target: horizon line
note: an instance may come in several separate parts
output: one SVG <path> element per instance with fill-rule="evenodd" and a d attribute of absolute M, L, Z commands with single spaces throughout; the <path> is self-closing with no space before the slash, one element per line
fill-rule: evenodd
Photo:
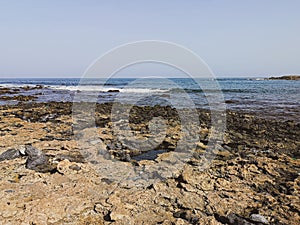
<path fill-rule="evenodd" d="M 63 77 L 57 76 L 51 76 L 39 77 L 33 76 L 32 78 L 29 74 L 29 76 L 9 76 L 7 75 L 3 77 L 0 76 L 0 79 L 82 79 L 83 77 L 76 76 L 70 77 L 72 76 L 61 76 Z M 216 74 L 215 78 L 219 79 L 220 78 L 246 78 L 244 79 L 251 78 L 268 78 L 272 77 L 291 76 L 300 76 L 300 74 L 293 73 L 295 74 L 291 74 L 271 75 L 264 75 L 258 76 L 252 75 L 254 76 L 247 76 L 225 75 L 217 76 Z M 189 79 L 189 77 L 183 76 L 177 76 L 173 77 L 171 76 L 163 77 L 153 76 L 153 78 L 159 79 L 168 78 L 172 79 L 177 78 L 185 78 Z M 141 78 L 139 77 L 121 76 L 123 77 L 114 77 L 111 79 L 121 78 L 134 79 Z M 87 79 L 106 79 L 102 77 L 103 78 L 94 77 L 96 78 L 84 78 Z M 194 79 L 203 78 L 212 78 L 210 77 L 198 77 Z M 151 76 L 146 76 L 146 78 L 151 78 Z"/>

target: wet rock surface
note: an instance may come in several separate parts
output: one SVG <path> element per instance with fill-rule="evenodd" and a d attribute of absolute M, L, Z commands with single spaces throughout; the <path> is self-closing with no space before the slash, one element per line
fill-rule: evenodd
<path fill-rule="evenodd" d="M 3 101 L 7 101 L 11 100 L 18 101 L 31 101 L 35 99 L 37 99 L 37 97 L 33 96 L 17 95 L 15 96 L 0 96 L 0 100 Z"/>
<path fill-rule="evenodd" d="M 171 165 L 171 155 L 180 143 L 183 134 L 179 119 L 180 114 L 170 107 L 132 107 L 127 124 L 125 120 L 112 121 L 111 104 L 96 105 L 94 124 L 87 120 L 87 116 L 83 114 L 80 121 L 72 121 L 72 103 L 50 103 L 23 103 L 13 106 L 0 106 L 0 221 L 4 224 L 212 224 L 259 224 L 298 225 L 300 220 L 300 161 L 299 157 L 300 141 L 300 128 L 299 121 L 291 120 L 276 120 L 247 113 L 227 111 L 227 126 L 223 142 L 213 146 L 214 157 L 207 168 L 202 169 L 203 154 L 209 149 L 208 144 L 211 127 L 209 110 L 198 110 L 200 123 L 197 129 L 197 141 L 194 146 L 186 142 L 186 147 L 193 146 L 192 153 L 186 162 L 172 176 L 148 182 L 142 173 L 144 168 L 155 168 L 155 172 L 161 175 L 157 165 Z M 122 174 L 125 168 L 141 172 L 140 176 L 147 185 L 140 185 L 139 180 L 129 179 L 126 173 Z M 153 117 L 165 120 L 166 132 L 162 139 L 154 136 L 161 131 Z M 148 153 L 152 156 L 148 160 L 138 158 Z M 150 150 L 158 153 L 155 157 L 147 149 L 156 146 Z M 120 180 L 115 179 L 116 173 L 124 177 Z M 128 136 L 128 132 L 132 132 L 132 136 Z M 141 140 L 137 145 L 136 139 Z M 114 168 L 109 175 L 110 168 Z"/>
<path fill-rule="evenodd" d="M 0 87 L 0 95 L 15 94 L 19 93 L 20 91 L 20 89 L 16 88 L 13 89 L 4 87 Z"/>

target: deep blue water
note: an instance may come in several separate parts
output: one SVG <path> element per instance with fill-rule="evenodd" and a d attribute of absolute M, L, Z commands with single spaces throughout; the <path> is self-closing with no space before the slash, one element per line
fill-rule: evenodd
<path fill-rule="evenodd" d="M 86 80 L 74 79 L 33 79 L 0 79 L 0 87 L 18 87 L 42 85 L 47 88 L 27 91 L 20 89 L 22 94 L 27 95 L 35 95 L 39 98 L 34 101 L 40 102 L 55 101 L 73 101 L 79 90 L 84 101 L 89 101 L 90 96 L 95 94 L 99 95 L 98 102 L 103 102 L 118 101 L 134 103 L 143 105 L 147 104 L 152 105 L 158 104 L 165 105 L 172 105 L 185 107 L 190 107 L 192 101 L 195 107 L 207 107 L 207 96 L 214 97 L 220 89 L 226 103 L 226 107 L 230 109 L 236 109 L 274 115 L 274 116 L 299 118 L 300 106 L 300 81 L 272 80 L 258 80 L 230 78 L 224 78 L 214 81 L 203 79 L 194 80 L 185 78 L 153 79 L 141 79 L 117 78 L 106 81 L 93 79 Z M 11 101 L 0 101 L 0 104 L 14 104 L 17 102 Z M 107 92 L 112 90 L 121 92 Z M 169 101 L 170 95 L 173 100 Z"/>

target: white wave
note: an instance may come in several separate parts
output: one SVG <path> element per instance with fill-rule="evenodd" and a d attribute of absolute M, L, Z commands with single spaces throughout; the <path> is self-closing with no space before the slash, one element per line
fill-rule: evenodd
<path fill-rule="evenodd" d="M 250 80 L 261 81 L 266 80 L 266 78 L 250 78 L 246 80 Z"/>
<path fill-rule="evenodd" d="M 162 93 L 167 92 L 170 90 L 160 89 L 151 89 L 135 88 L 137 89 L 133 88 L 123 88 L 125 89 L 120 89 L 120 92 L 135 93 L 150 93 L 148 92 L 155 93 L 160 92 Z"/>
<path fill-rule="evenodd" d="M 49 85 L 42 85 L 46 88 L 48 88 L 56 90 L 66 90 L 73 91 L 94 92 L 102 92 L 117 91 L 127 93 L 161 93 L 170 91 L 167 89 L 161 89 L 141 88 L 132 88 L 134 87 L 126 88 L 127 87 L 121 88 L 107 87 L 92 85 L 81 85 L 75 86 L 55 85 L 47 86 Z M 0 84 L 0 87 L 5 88 L 18 88 L 31 87 L 35 87 L 38 85 L 36 84 L 16 84 L 6 83 L 8 84 L 3 83 L 5 84 Z"/>
<path fill-rule="evenodd" d="M 127 93 L 149 93 L 166 92 L 169 90 L 163 89 L 157 89 L 139 88 L 115 88 L 111 87 L 95 86 L 84 86 L 78 85 L 80 86 L 52 86 L 49 88 L 59 90 L 79 91 L 102 92 L 117 91 Z"/>
<path fill-rule="evenodd" d="M 17 88 L 30 87 L 34 87 L 37 85 L 27 84 L 16 84 L 6 83 L 8 84 L 3 83 L 5 84 L 0 84 L 0 87 L 5 88 Z"/>
<path fill-rule="evenodd" d="M 112 88 L 105 88 L 98 86 L 80 86 L 82 85 L 74 86 L 68 86 L 60 85 L 58 86 L 50 86 L 49 88 L 58 90 L 62 90 L 77 91 L 101 91 L 105 92 L 109 90 L 116 90 Z"/>

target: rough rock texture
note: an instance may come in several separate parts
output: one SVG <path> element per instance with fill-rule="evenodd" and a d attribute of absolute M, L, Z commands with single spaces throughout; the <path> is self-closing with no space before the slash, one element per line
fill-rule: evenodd
<path fill-rule="evenodd" d="M 19 150 L 15 149 L 8 149 L 7 151 L 3 152 L 0 156 L 0 161 L 7 160 L 9 160 L 17 158 L 21 156 L 21 154 Z"/>
<path fill-rule="evenodd" d="M 26 164 L 26 168 L 34 170 L 37 172 L 54 172 L 56 167 L 50 163 L 48 158 L 43 152 L 36 148 L 30 145 L 27 145 L 25 148 L 25 153 L 28 157 L 27 158 Z"/>
<path fill-rule="evenodd" d="M 126 137 L 127 129 L 122 133 L 123 121 L 119 121 L 117 130 L 113 126 L 110 116 L 111 104 L 97 105 L 95 125 L 91 124 L 82 117 L 82 122 L 72 121 L 72 103 L 53 103 L 44 104 L 21 104 L 14 106 L 1 106 L 0 115 L 0 224 L 208 224 L 212 225 L 231 224 L 259 224 L 298 225 L 300 220 L 300 161 L 299 156 L 300 132 L 299 121 L 277 121 L 270 118 L 263 118 L 248 114 L 233 112 L 227 113 L 227 128 L 224 138 L 224 143 L 217 144 L 213 152 L 215 156 L 206 169 L 201 166 L 204 160 L 203 155 L 208 148 L 208 137 L 211 129 L 209 112 L 203 110 L 198 112 L 201 123 L 197 133 L 198 140 L 191 156 L 178 169 L 173 162 L 172 154 L 181 138 L 180 125 L 176 111 L 169 107 L 133 107 L 129 120 L 131 132 L 136 136 Z M 151 139 L 154 145 L 158 143 L 156 150 L 163 149 L 168 151 L 155 155 L 154 160 L 134 160 L 134 157 L 145 153 L 133 142 L 137 138 L 143 140 Z M 165 118 L 168 129 L 163 140 L 152 138 L 152 132 L 157 130 L 153 117 Z M 161 165 L 166 166 L 169 170 L 164 172 Z"/>
<path fill-rule="evenodd" d="M 33 96 L 17 95 L 15 96 L 0 96 L 0 100 L 3 101 L 13 100 L 18 101 L 30 101 L 38 98 L 34 96 Z"/>

